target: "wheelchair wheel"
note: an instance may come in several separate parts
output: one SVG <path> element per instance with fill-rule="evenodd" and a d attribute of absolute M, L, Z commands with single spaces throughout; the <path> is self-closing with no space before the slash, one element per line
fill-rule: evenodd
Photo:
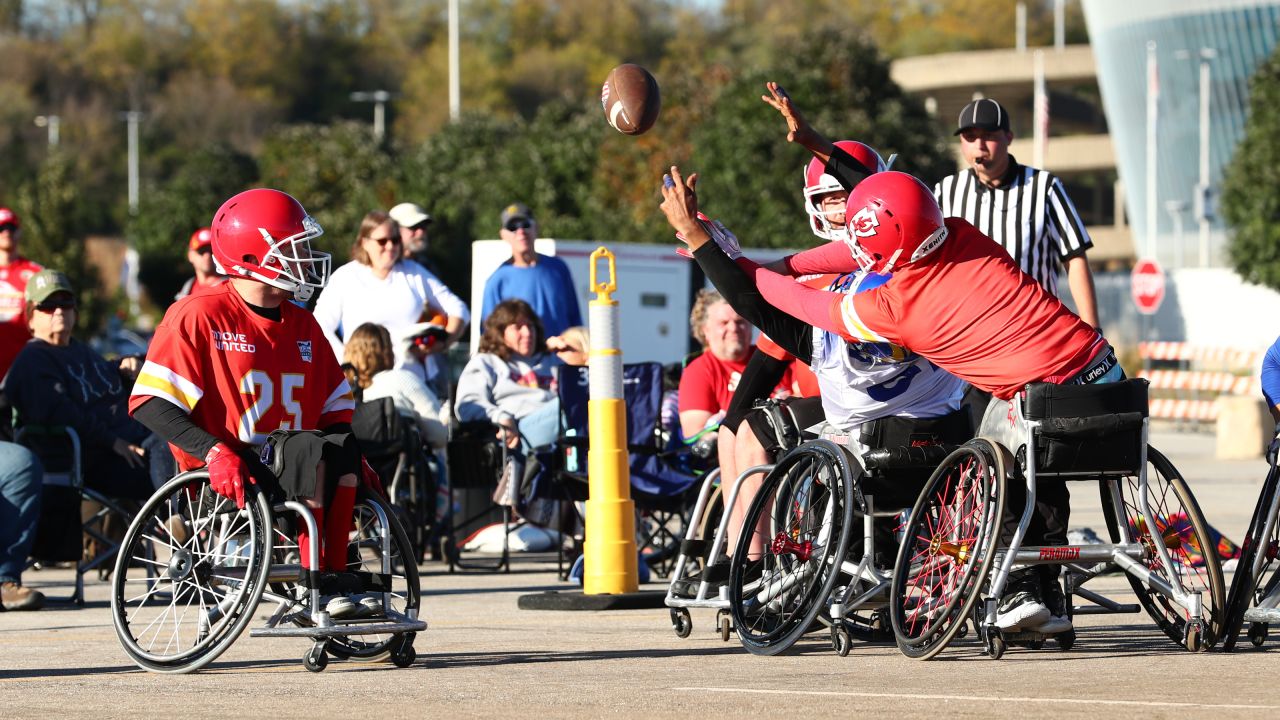
<path fill-rule="evenodd" d="M 975 439 L 952 452 L 932 474 L 912 510 L 897 557 L 890 596 L 891 623 L 899 649 L 910 658 L 929 659 L 945 648 L 960 631 L 969 617 L 987 579 L 996 548 L 1004 509 L 1007 451 L 986 439 Z"/>
<path fill-rule="evenodd" d="M 1178 578 L 1186 590 L 1201 592 L 1203 627 L 1190 634 L 1198 635 L 1197 647 L 1204 649 L 1211 647 L 1222 637 L 1225 603 L 1224 582 L 1218 553 L 1200 509 L 1182 476 L 1167 458 L 1149 445 L 1148 466 L 1149 506 Z M 1186 610 L 1172 599 L 1151 589 L 1131 575 L 1127 575 L 1139 602 L 1164 633 L 1180 646 L 1187 642 L 1189 629 Z M 1131 533 L 1150 550 L 1146 565 L 1157 576 L 1166 577 L 1167 573 L 1156 553 L 1149 522 L 1143 518 L 1138 499 L 1139 478 L 1135 476 L 1115 481 L 1120 493 L 1119 506 Z M 1121 537 L 1114 512 L 1104 512 L 1113 543 Z M 1102 483 L 1104 508 L 1113 509 L 1111 483 Z"/>
<path fill-rule="evenodd" d="M 767 476 L 748 510 L 731 564 L 729 587 L 729 603 L 734 626 L 742 643 L 754 655 L 774 655 L 787 650 L 807 631 L 824 608 L 838 577 L 838 560 L 846 555 L 853 520 L 854 496 L 844 452 L 832 443 L 818 439 L 789 452 Z M 759 559 L 751 560 L 752 539 L 762 518 L 766 519 L 771 530 Z"/>
<path fill-rule="evenodd" d="M 1275 558 L 1275 549 L 1280 541 L 1280 520 L 1270 515 L 1276 492 L 1280 487 L 1280 469 L 1273 465 L 1266 478 L 1246 535 L 1242 543 L 1241 552 L 1229 591 L 1225 615 L 1222 641 L 1225 652 L 1233 650 L 1243 626 L 1245 612 L 1269 594 L 1280 580 L 1280 571 Z M 1250 641 L 1257 647 L 1266 642 L 1267 626 L 1261 623 L 1252 623 L 1249 630 Z M 1269 572 L 1272 580 L 1263 583 Z M 1271 525 L 1269 533 L 1266 526 L 1269 520 Z"/>
<path fill-rule="evenodd" d="M 207 470 L 198 470 L 179 475 L 160 488 L 142 507 L 126 534 L 117 562 L 112 585 L 111 610 L 117 636 L 128 655 L 142 668 L 156 672 L 183 673 L 194 671 L 213 661 L 234 642 L 249 623 L 265 587 L 272 551 L 270 502 L 255 486 L 246 487 L 246 507 L 242 510 L 209 489 Z"/>
<path fill-rule="evenodd" d="M 385 595 L 387 608 L 393 613 L 416 616 L 420 606 L 420 581 L 413 547 L 393 508 L 379 495 L 361 487 L 353 510 L 354 530 L 349 539 L 347 571 L 385 576 L 390 582 L 389 590 Z M 333 636 L 327 643 L 326 652 L 336 658 L 374 661 L 383 659 L 392 654 L 396 639 L 394 635 Z M 271 583 L 274 596 L 292 599 L 293 605 L 288 611 L 287 620 L 300 627 L 311 627 L 310 591 L 295 583 Z M 275 551 L 277 562 L 296 564 L 299 556 L 296 540 L 284 528 L 284 523 L 277 522 Z M 382 540 L 384 531 L 390 541 L 390 553 L 384 551 Z"/>

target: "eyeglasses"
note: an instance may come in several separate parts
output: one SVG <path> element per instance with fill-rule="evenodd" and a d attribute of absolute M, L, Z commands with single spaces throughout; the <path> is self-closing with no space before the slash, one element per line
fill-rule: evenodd
<path fill-rule="evenodd" d="M 16 233 L 18 229 L 16 225 L 9 223 L 0 224 L 0 233 L 9 232 Z"/>
<path fill-rule="evenodd" d="M 398 244 L 402 241 L 398 235 L 396 236 L 368 237 L 367 239 L 375 242 L 384 247 L 389 242 L 393 244 Z"/>
<path fill-rule="evenodd" d="M 508 221 L 504 226 L 507 231 L 514 232 L 521 229 L 529 229 L 533 227 L 533 223 L 531 220 L 523 218 L 517 218 Z"/>
<path fill-rule="evenodd" d="M 48 299 L 36 305 L 35 309 L 43 313 L 52 314 L 56 309 L 71 310 L 75 310 L 77 305 L 75 300 L 70 298 L 65 298 L 61 299 Z"/>
<path fill-rule="evenodd" d="M 200 255 L 210 255 L 212 252 L 211 246 L 203 246 L 198 248 L 197 248 L 195 252 Z"/>

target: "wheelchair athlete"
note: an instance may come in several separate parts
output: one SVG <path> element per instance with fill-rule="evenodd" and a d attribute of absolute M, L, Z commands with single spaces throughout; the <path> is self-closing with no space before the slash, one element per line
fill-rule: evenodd
<path fill-rule="evenodd" d="M 319 537 L 311 538 L 304 524 L 297 535 L 303 567 L 314 572 L 345 570 L 357 487 L 362 480 L 381 492 L 381 483 L 355 447 L 350 425 L 354 404 L 352 392 L 329 343 L 311 314 L 289 300 L 304 301 L 327 281 L 330 255 L 311 251 L 309 242 L 323 231 L 292 196 L 272 189 L 253 189 L 229 198 L 216 213 L 211 227 L 213 255 L 219 271 L 230 276 L 230 281 L 208 292 L 180 300 L 169 308 L 156 332 L 130 399 L 130 414 L 170 443 L 183 471 L 207 465 L 211 489 L 245 507 L 245 486 L 254 483 L 314 508 Z M 270 434 L 277 430 L 319 430 L 293 435 L 276 451 L 283 454 L 285 472 L 277 479 L 255 456 Z M 334 619 L 374 611 L 371 597 L 360 606 L 350 597 L 337 595 L 323 601 Z M 321 568 L 310 568 L 311 543 L 318 543 Z"/>
<path fill-rule="evenodd" d="M 1061 384 L 1111 382 L 1124 377 L 1110 346 L 1102 336 L 1022 272 L 995 243 L 962 220 L 943 217 L 931 192 L 915 178 L 899 172 L 876 173 L 853 188 L 845 215 L 849 218 L 844 247 L 833 243 L 785 258 L 784 264 L 791 275 L 861 269 L 880 279 L 881 285 L 866 292 L 847 294 L 814 290 L 743 258 L 734 236 L 697 220 L 696 174 L 686 182 L 673 165 L 671 185 L 663 188 L 663 212 L 696 254 L 734 258 L 751 276 L 750 290 L 784 312 L 852 342 L 887 342 L 909 348 L 946 370 L 995 395 L 978 434 L 1016 448 L 1011 399 L 1028 383 L 1041 381 Z M 1001 599 L 996 623 L 1000 628 L 1062 632 L 1070 628 L 1055 568 L 1052 575 L 1032 569 L 1022 571 Z M 1065 483 L 1059 480 L 1044 488 L 1037 498 L 1038 523 L 1033 523 L 1026 541 L 1041 545 L 1064 545 L 1069 506 Z M 1011 537 L 1018 520 L 1010 517 L 1004 532 Z"/>

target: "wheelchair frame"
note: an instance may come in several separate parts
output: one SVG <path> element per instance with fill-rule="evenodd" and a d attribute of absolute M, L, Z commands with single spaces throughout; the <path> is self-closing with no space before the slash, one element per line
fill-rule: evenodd
<path fill-rule="evenodd" d="M 999 659 L 1010 643 L 1023 643 L 1037 649 L 1048 636 L 1034 631 L 1005 632 L 996 627 L 997 607 L 1014 566 L 1066 565 L 1076 576 L 1068 588 L 1091 600 L 1096 593 L 1082 594 L 1077 584 L 1093 577 L 1112 563 L 1124 570 L 1140 599 L 1144 597 L 1138 584 L 1175 602 L 1185 614 L 1181 642 L 1190 651 L 1206 650 L 1216 640 L 1213 629 L 1204 616 L 1204 599 L 1198 590 L 1188 590 L 1171 557 L 1167 529 L 1159 529 L 1160 542 L 1150 538 L 1158 517 L 1151 512 L 1148 440 L 1149 419 L 1142 413 L 1137 468 L 1137 508 L 1144 527 L 1129 529 L 1120 481 L 1135 474 L 1134 470 L 1088 470 L 1040 473 L 1037 468 L 1036 441 L 1045 421 L 1024 417 L 1025 390 L 1013 403 L 1022 424 L 1021 439 L 1025 444 L 1025 502 L 1017 527 L 1007 547 L 999 547 L 1004 512 L 982 511 L 988 530 L 979 537 L 989 538 L 989 548 L 980 547 L 970 557 L 982 558 L 988 551 L 995 561 L 971 587 L 971 598 L 961 598 L 965 607 L 980 598 L 973 620 L 987 655 Z M 1042 474 L 1071 479 L 1098 479 L 1106 489 L 1110 504 L 1102 509 L 1113 518 L 1118 541 L 1096 545 L 1022 546 L 1035 509 L 1037 477 Z M 900 649 L 910 656 L 928 660 L 942 650 L 956 633 L 948 626 L 925 634 L 916 644 L 903 627 L 907 614 L 906 599 L 895 592 L 894 627 Z M 993 482 L 1003 498 L 1005 463 L 998 457 L 1013 458 L 1011 451 L 996 441 L 985 439 L 974 442 L 989 444 L 998 458 L 991 466 L 1002 476 Z M 964 550 L 947 549 L 947 541 L 935 537 L 930 541 L 931 555 L 952 555 L 952 563 L 965 564 Z M 1215 575 L 1221 587 L 1221 572 L 1214 553 L 1201 542 L 1212 591 Z M 911 543 L 903 543 L 894 573 L 908 573 L 912 552 Z M 1197 518 L 1188 518 L 1198 535 L 1199 512 L 1188 490 L 1186 513 L 1194 510 Z M 1074 643 L 1074 630 L 1054 637 L 1063 651 Z M 1125 610 L 1125 606 L 1107 601 L 1101 612 Z M 1148 610 L 1169 636 L 1174 635 L 1148 605 Z M 935 471 L 935 478 L 949 469 L 950 457 Z M 1154 560 L 1164 575 L 1143 563 Z M 916 526 L 914 519 L 908 525 L 908 537 Z M 1170 477 L 1182 482 L 1174 467 Z M 922 494 L 917 511 L 928 498 Z M 956 618 L 951 625 L 964 622 L 965 618 Z M 1003 507 L 1002 497 L 995 507 Z M 956 607 L 954 599 L 946 607 Z"/>
<path fill-rule="evenodd" d="M 170 552 L 166 563 L 154 552 L 141 557 L 122 553 L 117 558 L 111 602 L 113 622 L 123 648 L 140 667 L 156 672 L 188 673 L 207 665 L 225 651 L 249 624 L 263 596 L 277 604 L 265 627 L 250 630 L 251 637 L 304 637 L 314 642 L 303 658 L 304 668 L 317 673 L 328 665 L 327 649 L 340 657 L 360 657 L 362 652 L 338 647 L 337 641 L 353 636 L 390 635 L 392 639 L 365 656 L 379 656 L 388 652 L 396 666 L 406 667 L 415 661 L 414 637 L 428 626 L 416 616 L 420 591 L 413 549 L 386 502 L 371 492 L 355 506 L 372 508 L 380 529 L 376 540 L 381 559 L 380 576 L 361 580 L 381 592 L 384 618 L 334 620 L 320 604 L 325 574 L 306 570 L 298 563 L 276 563 L 277 549 L 273 542 L 277 515 L 292 511 L 306 524 L 312 538 L 319 538 L 316 521 L 310 509 L 295 500 L 271 504 L 255 484 L 246 488 L 246 507 L 238 510 L 233 502 L 211 492 L 206 468 L 178 474 L 150 498 L 126 534 L 124 547 L 164 545 Z M 135 633 L 128 609 L 136 606 L 135 615 L 153 601 L 173 611 L 173 634 L 166 633 L 162 649 L 154 650 L 161 633 L 157 631 L 146 648 L 142 638 L 170 613 L 166 609 Z M 153 524 L 177 494 L 185 495 L 193 517 L 190 537 L 177 539 L 168 521 Z M 399 545 L 409 597 L 403 614 L 392 606 L 393 548 Z M 194 647 L 182 649 L 182 624 L 193 602 L 198 602 Z M 320 542 L 311 543 L 309 550 L 310 567 L 320 567 Z M 267 589 L 272 584 L 304 588 L 303 595 Z M 147 569 L 147 578 L 129 578 L 129 570 L 139 563 Z M 125 597 L 130 583 L 145 583 L 141 593 Z M 206 599 L 217 598 L 219 587 L 227 588 L 227 594 L 206 604 Z M 240 545 L 246 531 L 251 545 Z M 186 603 L 180 615 L 177 611 L 178 604 Z"/>

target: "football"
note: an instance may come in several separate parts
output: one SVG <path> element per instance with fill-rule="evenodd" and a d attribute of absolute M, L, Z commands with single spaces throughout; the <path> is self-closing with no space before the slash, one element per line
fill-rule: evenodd
<path fill-rule="evenodd" d="M 646 69 L 638 65 L 628 63 L 617 66 L 610 72 L 603 85 L 601 99 L 606 119 L 613 128 L 626 135 L 639 135 L 650 129 L 657 120 L 661 106 L 660 92 L 656 80 Z"/>

